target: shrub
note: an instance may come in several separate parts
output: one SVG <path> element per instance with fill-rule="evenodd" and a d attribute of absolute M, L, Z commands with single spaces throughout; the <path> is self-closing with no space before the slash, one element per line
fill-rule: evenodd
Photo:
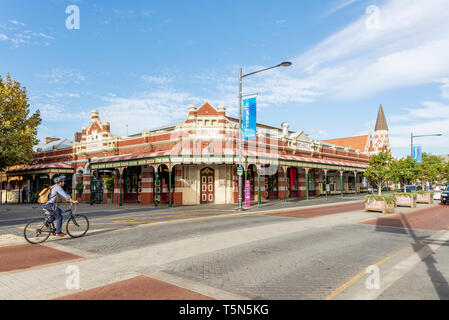
<path fill-rule="evenodd" d="M 415 191 L 416 194 L 423 194 L 430 193 L 432 198 L 434 195 L 434 191 Z"/>
<path fill-rule="evenodd" d="M 413 192 L 408 193 L 402 192 L 397 192 L 393 194 L 396 196 L 400 196 L 411 197 L 415 199 L 417 198 L 417 193 Z"/>
<path fill-rule="evenodd" d="M 82 180 L 81 180 L 79 181 L 78 181 L 75 187 L 76 191 L 81 194 L 82 193 L 84 188 L 84 184 Z"/>
<path fill-rule="evenodd" d="M 379 195 L 366 195 L 365 198 L 365 203 L 368 203 L 374 200 L 379 201 L 384 201 L 389 205 L 393 204 L 396 205 L 396 197 L 393 195 L 383 195 L 385 196 Z"/>
<path fill-rule="evenodd" d="M 104 183 L 106 188 L 109 192 L 112 192 L 114 189 L 114 178 L 112 177 L 108 178 L 106 178 Z"/>

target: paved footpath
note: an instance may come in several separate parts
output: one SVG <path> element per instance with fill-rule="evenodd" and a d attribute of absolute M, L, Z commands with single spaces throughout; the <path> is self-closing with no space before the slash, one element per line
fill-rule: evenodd
<path fill-rule="evenodd" d="M 420 291 L 407 290 L 411 283 L 402 280 L 414 272 L 422 276 L 423 285 L 428 280 L 428 296 L 438 299 L 448 298 L 444 280 L 448 276 L 434 260 L 448 258 L 447 247 L 449 236 L 449 207 L 436 205 L 419 205 L 419 209 L 397 208 L 397 215 L 384 215 L 374 212 L 364 212 L 362 202 L 357 200 L 309 207 L 265 208 L 265 211 L 200 216 L 195 218 L 162 222 L 128 224 L 121 228 L 104 230 L 98 229 L 79 239 L 66 238 L 49 241 L 42 245 L 25 245 L 18 235 L 5 233 L 0 252 L 0 299 L 247 299 L 402 299 L 406 290 L 409 298 L 420 298 Z M 365 272 L 370 265 L 380 268 L 380 288 L 367 288 L 366 282 L 370 274 Z M 422 274 L 420 264 L 425 265 L 429 272 Z"/>

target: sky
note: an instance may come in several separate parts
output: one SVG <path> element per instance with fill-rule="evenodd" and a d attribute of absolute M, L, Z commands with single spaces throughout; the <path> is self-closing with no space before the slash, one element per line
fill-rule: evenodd
<path fill-rule="evenodd" d="M 89 124 L 90 110 L 99 109 L 101 120 L 110 122 L 112 134 L 125 135 L 127 125 L 129 134 L 185 120 L 189 103 L 199 107 L 208 100 L 213 106 L 226 105 L 228 115 L 238 117 L 238 74 L 240 66 L 245 73 L 276 65 L 283 61 L 291 61 L 293 66 L 274 69 L 243 79 L 243 94 L 257 93 L 258 122 L 278 127 L 284 122 L 290 122 L 290 130 L 306 132 L 310 138 L 320 140 L 368 134 L 374 128 L 380 103 L 386 116 L 394 157 L 410 155 L 410 135 L 444 134 L 440 136 L 415 138 L 414 144 L 422 146 L 423 152 L 449 155 L 449 0 L 314 0 L 277 1 L 271 0 L 220 1 L 216 0 L 100 1 L 25 0 L 17 1 L 0 0 L 0 76 L 5 77 L 8 72 L 27 89 L 32 112 L 39 109 L 43 120 L 37 135 L 42 141 L 46 136 L 73 139 L 74 132 Z"/>

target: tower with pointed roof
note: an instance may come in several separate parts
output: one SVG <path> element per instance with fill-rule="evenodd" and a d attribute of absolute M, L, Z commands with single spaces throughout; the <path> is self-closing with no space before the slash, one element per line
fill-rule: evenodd
<path fill-rule="evenodd" d="M 384 151 L 391 153 L 391 149 L 389 139 L 388 128 L 385 116 L 382 105 L 380 104 L 376 123 L 374 131 L 374 153 L 378 153 Z"/>

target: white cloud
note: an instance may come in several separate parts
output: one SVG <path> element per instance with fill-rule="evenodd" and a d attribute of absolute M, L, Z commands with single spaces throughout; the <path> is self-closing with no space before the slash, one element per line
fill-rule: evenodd
<path fill-rule="evenodd" d="M 57 83 L 73 83 L 77 84 L 86 79 L 86 77 L 80 72 L 75 70 L 54 68 L 47 74 L 40 75 L 40 77 L 46 79 L 48 83 L 54 84 Z"/>
<path fill-rule="evenodd" d="M 16 20 L 9 20 L 10 24 L 0 25 L 0 28 L 4 30 L 2 34 L 0 34 L 0 40 L 7 40 L 11 43 L 13 48 L 17 48 L 22 46 L 26 46 L 32 44 L 42 44 L 47 46 L 51 44 L 47 40 L 54 40 L 55 38 L 42 32 L 33 32 L 30 30 L 24 30 L 25 24 Z"/>
<path fill-rule="evenodd" d="M 25 26 L 25 24 L 20 22 L 16 20 L 9 20 L 9 22 L 16 25 Z"/>
<path fill-rule="evenodd" d="M 449 78 L 444 78 L 439 81 L 442 85 L 440 86 L 442 97 L 446 99 L 449 99 Z"/>
<path fill-rule="evenodd" d="M 327 96 L 334 99 L 357 99 L 392 89 L 433 83 L 449 77 L 449 26 L 449 3 L 445 0 L 391 0 L 379 7 L 379 28 L 370 28 L 367 24 L 368 15 L 364 13 L 360 18 L 326 39 L 305 53 L 291 59 L 293 66 L 283 70 L 278 69 L 267 72 L 255 82 L 255 87 L 265 87 L 270 91 L 270 102 L 310 102 L 321 96 Z M 283 84 L 270 90 L 270 84 Z M 340 3 L 349 5 L 350 1 Z"/>
<path fill-rule="evenodd" d="M 402 114 L 395 117 L 387 117 L 387 121 L 394 124 L 389 124 L 390 140 L 393 150 L 396 148 L 410 147 L 410 135 L 413 131 L 413 135 L 443 134 L 445 137 L 426 137 L 420 138 L 415 143 L 425 142 L 426 148 L 431 147 L 440 148 L 444 146 L 447 148 L 445 142 L 449 133 L 449 105 L 440 102 L 432 101 L 423 101 L 421 107 L 413 109 L 409 108 L 405 108 Z"/>
<path fill-rule="evenodd" d="M 90 116 L 85 112 L 75 113 L 67 112 L 63 106 L 54 104 L 46 104 L 44 105 L 39 105 L 35 108 L 40 110 L 41 116 L 44 121 L 61 121 L 77 119 L 85 119 Z"/>
<path fill-rule="evenodd" d="M 143 80 L 146 82 L 159 85 L 165 85 L 170 83 L 173 82 L 174 78 L 170 76 L 156 76 L 142 75 L 141 78 Z"/>
<path fill-rule="evenodd" d="M 341 10 L 357 1 L 358 0 L 340 0 L 335 6 L 329 10 L 328 15 L 329 15 Z"/>
<path fill-rule="evenodd" d="M 192 103 L 197 105 L 197 107 L 201 106 L 206 100 L 190 95 L 189 93 L 179 92 L 169 89 L 163 90 L 143 93 L 136 96 L 123 98 L 117 97 L 104 97 L 106 104 L 98 108 L 101 118 L 112 123 L 113 125 L 112 131 L 121 135 L 125 134 L 125 128 L 128 124 L 128 132 L 131 134 L 139 132 L 175 122 L 186 120 L 188 113 L 187 106 Z"/>

